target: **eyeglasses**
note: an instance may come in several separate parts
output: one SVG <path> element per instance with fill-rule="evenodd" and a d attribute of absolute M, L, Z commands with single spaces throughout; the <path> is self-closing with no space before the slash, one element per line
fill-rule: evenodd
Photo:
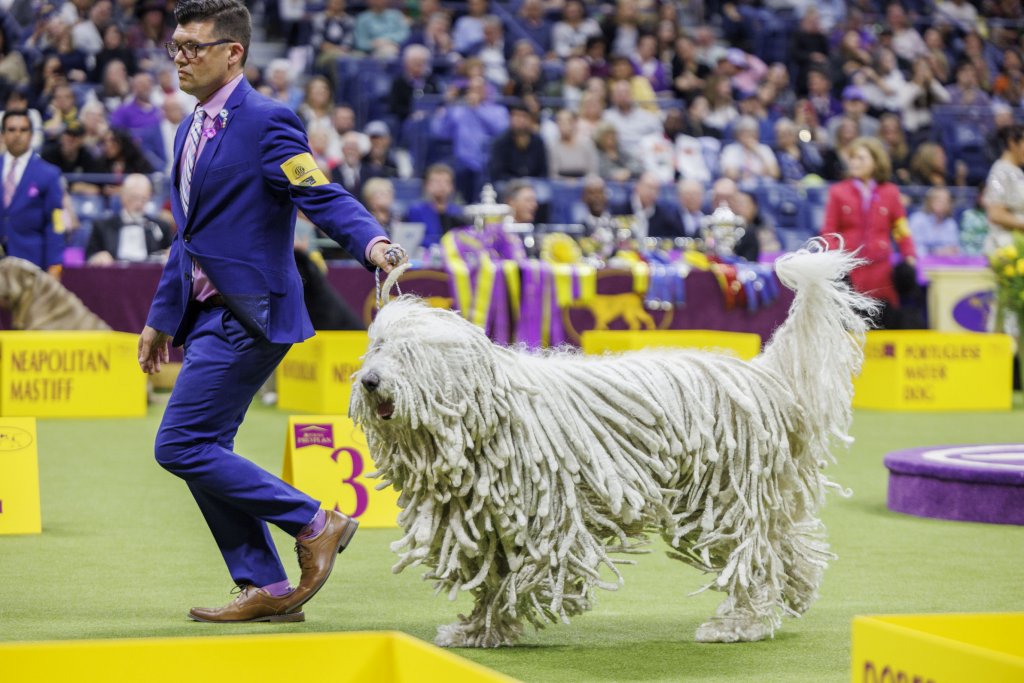
<path fill-rule="evenodd" d="M 227 43 L 236 42 L 230 39 L 220 39 L 220 40 L 204 43 L 187 42 L 183 44 L 179 44 L 175 41 L 169 41 L 165 43 L 165 47 L 170 58 L 174 60 L 180 49 L 184 54 L 187 60 L 192 60 L 197 58 L 200 49 L 206 48 Z"/>

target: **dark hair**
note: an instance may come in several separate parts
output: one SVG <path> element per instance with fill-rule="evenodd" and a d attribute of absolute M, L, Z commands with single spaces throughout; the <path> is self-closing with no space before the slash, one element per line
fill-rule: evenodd
<path fill-rule="evenodd" d="M 5 101 L 9 103 L 12 97 L 17 97 L 24 100 L 26 103 L 30 101 L 28 86 L 18 86 L 10 89 L 6 94 Z"/>
<path fill-rule="evenodd" d="M 214 32 L 218 38 L 226 38 L 241 44 L 244 50 L 241 64 L 245 65 L 248 56 L 251 36 L 251 16 L 246 6 L 238 0 L 183 0 L 176 5 L 174 13 L 176 22 L 181 25 L 193 22 L 212 20 Z"/>
<path fill-rule="evenodd" d="M 152 164 L 148 161 L 129 130 L 121 128 L 112 128 L 108 131 L 120 149 L 120 156 L 124 162 L 124 173 L 141 173 L 145 174 L 153 172 Z M 107 157 L 107 161 L 114 160 Z"/>
<path fill-rule="evenodd" d="M 1000 149 L 1004 151 L 1008 149 L 1011 143 L 1017 143 L 1024 139 L 1024 127 L 1020 124 L 1014 124 L 998 130 L 998 140 L 1000 145 Z"/>
<path fill-rule="evenodd" d="M 33 128 L 31 119 L 27 110 L 22 109 L 20 110 L 9 110 L 4 112 L 2 121 L 0 121 L 0 131 L 6 131 L 6 123 L 9 118 L 20 117 L 25 118 L 28 123 L 29 131 L 32 132 Z"/>

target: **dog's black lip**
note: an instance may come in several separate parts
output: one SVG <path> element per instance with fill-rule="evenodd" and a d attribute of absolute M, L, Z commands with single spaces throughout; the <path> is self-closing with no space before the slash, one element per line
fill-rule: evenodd
<path fill-rule="evenodd" d="M 391 419 L 394 411 L 394 403 L 389 399 L 380 403 L 377 408 L 377 413 L 379 417 L 385 420 Z"/>

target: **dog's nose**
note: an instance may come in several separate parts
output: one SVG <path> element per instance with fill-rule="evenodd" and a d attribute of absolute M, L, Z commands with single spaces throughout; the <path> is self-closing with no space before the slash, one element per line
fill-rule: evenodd
<path fill-rule="evenodd" d="M 363 375 L 361 382 L 366 390 L 372 392 L 376 390 L 380 383 L 380 378 L 374 371 L 369 371 Z"/>

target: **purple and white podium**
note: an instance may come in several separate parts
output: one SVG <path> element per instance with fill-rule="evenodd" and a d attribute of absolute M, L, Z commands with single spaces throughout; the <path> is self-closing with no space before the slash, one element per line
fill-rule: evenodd
<path fill-rule="evenodd" d="M 893 511 L 924 517 L 961 521 L 1024 525 L 1024 443 L 977 445 L 939 446 L 902 450 L 887 454 L 883 462 L 889 470 L 888 507 Z"/>

